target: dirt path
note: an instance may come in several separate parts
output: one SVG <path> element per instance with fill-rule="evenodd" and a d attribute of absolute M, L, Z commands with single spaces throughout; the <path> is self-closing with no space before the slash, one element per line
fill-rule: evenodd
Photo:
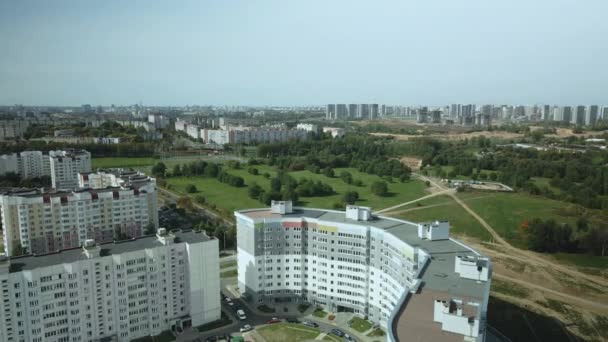
<path fill-rule="evenodd" d="M 589 306 L 608 312 L 608 304 L 602 303 L 600 302 L 587 300 L 573 295 L 567 294 L 563 292 L 557 291 L 522 279 L 518 279 L 511 276 L 507 276 L 499 273 L 493 273 L 493 278 L 499 279 L 517 284 L 526 287 L 531 288 L 563 298 L 565 302 L 573 303 L 578 304 L 584 307 Z"/>
<path fill-rule="evenodd" d="M 427 195 L 411 201 L 403 203 L 390 207 L 374 212 L 377 214 L 379 214 L 392 211 L 398 208 L 426 199 L 434 197 L 439 195 L 448 194 L 455 191 L 456 190 L 451 189 L 448 189 L 444 190 Z"/>
<path fill-rule="evenodd" d="M 531 259 L 543 265 L 547 266 L 578 279 L 585 279 L 608 287 L 608 281 L 600 277 L 592 276 L 554 262 L 536 255 L 532 252 L 520 249 L 513 246 L 500 236 L 492 227 L 453 192 L 450 192 L 446 194 L 454 199 L 457 203 L 477 220 L 492 236 L 495 242 L 496 242 L 515 254 L 522 255 L 529 259 Z M 438 184 L 432 179 L 422 175 L 418 175 L 421 179 L 428 181 L 435 186 L 440 188 L 445 189 L 442 185 Z"/>

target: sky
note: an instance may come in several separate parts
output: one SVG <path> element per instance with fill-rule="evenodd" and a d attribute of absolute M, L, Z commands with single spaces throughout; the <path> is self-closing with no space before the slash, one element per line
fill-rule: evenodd
<path fill-rule="evenodd" d="M 47 105 L 127 105 L 141 102 L 145 105 L 323 105 L 327 103 L 371 103 L 440 105 L 454 103 L 541 104 L 608 104 L 608 0 L 401 0 L 397 1 L 317 0 L 240 1 L 234 0 L 162 1 L 0 0 L 0 104 Z"/>

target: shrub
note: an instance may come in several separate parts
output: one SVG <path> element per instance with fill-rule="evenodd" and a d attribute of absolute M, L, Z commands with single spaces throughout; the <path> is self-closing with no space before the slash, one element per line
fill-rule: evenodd
<path fill-rule="evenodd" d="M 382 181 L 377 181 L 371 184 L 371 192 L 376 195 L 379 196 L 385 196 L 388 192 L 388 187 L 386 182 Z"/>
<path fill-rule="evenodd" d="M 193 184 L 189 184 L 185 187 L 185 191 L 188 193 L 194 193 L 198 192 L 198 191 L 195 185 Z"/>

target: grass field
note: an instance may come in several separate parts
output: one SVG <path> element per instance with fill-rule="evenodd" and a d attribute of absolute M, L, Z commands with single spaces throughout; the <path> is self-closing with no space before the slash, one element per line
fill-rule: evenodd
<path fill-rule="evenodd" d="M 318 329 L 307 327 L 299 324 L 285 323 L 274 323 L 276 324 L 267 325 L 256 330 L 267 342 L 278 342 L 291 341 L 296 342 L 310 340 L 314 339 L 320 334 L 320 330 Z"/>
<path fill-rule="evenodd" d="M 349 323 L 351 328 L 352 328 L 357 331 L 362 333 L 368 330 L 372 327 L 372 323 L 364 319 L 357 317 L 353 317 Z"/>
<path fill-rule="evenodd" d="M 238 275 L 238 271 L 235 269 L 226 271 L 220 273 L 220 277 L 223 278 L 228 278 L 235 277 Z"/>
<path fill-rule="evenodd" d="M 559 261 L 565 263 L 572 265 L 581 267 L 596 268 L 604 270 L 608 269 L 608 256 L 603 257 L 599 256 L 595 256 L 583 254 L 557 253 L 551 255 Z"/>
<path fill-rule="evenodd" d="M 220 268 L 222 269 L 226 268 L 233 267 L 237 266 L 237 261 L 235 260 L 230 260 L 232 261 L 221 262 L 220 264 Z"/>
<path fill-rule="evenodd" d="M 549 184 L 550 180 L 549 178 L 537 177 L 532 177 L 531 180 L 537 187 L 541 188 L 546 187 L 554 193 L 556 194 L 560 194 L 561 192 L 562 191 L 558 188 L 554 187 Z"/>
<path fill-rule="evenodd" d="M 334 335 L 328 334 L 324 336 L 323 340 L 326 341 L 330 341 L 341 342 L 341 339 Z"/>
<path fill-rule="evenodd" d="M 343 170 L 347 170 L 352 174 L 354 179 L 360 179 L 364 185 L 359 187 L 346 184 L 339 177 L 331 178 L 306 171 L 289 172 L 295 179 L 307 178 L 321 181 L 330 185 L 337 194 L 320 197 L 301 197 L 298 205 L 321 208 L 333 208 L 334 203 L 339 203 L 344 193 L 349 190 L 358 191 L 360 199 L 356 203 L 357 205 L 370 206 L 374 209 L 380 209 L 414 199 L 426 195 L 426 185 L 418 180 L 413 180 L 403 183 L 396 181 L 388 184 L 389 194 L 384 197 L 373 195 L 370 190 L 370 185 L 375 181 L 382 179 L 377 176 L 363 173 L 351 168 L 335 169 L 337 175 Z M 185 194 L 185 187 L 189 184 L 194 184 L 200 192 L 194 195 L 202 195 L 211 203 L 230 212 L 238 209 L 264 207 L 262 203 L 248 196 L 248 186 L 256 183 L 266 190 L 270 190 L 270 181 L 262 175 L 267 172 L 272 176 L 276 176 L 276 170 L 267 166 L 257 166 L 260 175 L 252 175 L 245 169 L 229 169 L 228 173 L 244 177 L 246 186 L 238 188 L 219 182 L 216 178 L 196 177 L 179 177 L 167 179 L 173 190 Z"/>
<path fill-rule="evenodd" d="M 518 228 L 524 220 L 535 218 L 537 217 L 545 219 L 553 218 L 560 223 L 574 224 L 575 218 L 562 215 L 563 209 L 569 205 L 568 203 L 520 193 L 497 193 L 467 192 L 458 194 L 468 205 L 501 235 L 511 243 L 518 247 L 524 247 L 522 242 L 518 234 Z"/>
<path fill-rule="evenodd" d="M 497 279 L 493 279 L 491 285 L 491 291 L 510 296 L 520 298 L 526 298 L 529 296 L 528 289 L 522 287 L 516 284 L 507 282 Z"/>
<path fill-rule="evenodd" d="M 449 196 L 441 195 L 419 202 L 421 206 L 414 204 L 398 209 L 396 217 L 407 220 L 417 222 L 421 222 L 435 220 L 448 220 L 451 225 L 451 232 L 477 238 L 483 241 L 490 241 L 491 236 L 483 226 L 473 217 L 465 211 L 452 199 Z M 398 213 L 403 210 L 408 210 L 410 211 Z"/>

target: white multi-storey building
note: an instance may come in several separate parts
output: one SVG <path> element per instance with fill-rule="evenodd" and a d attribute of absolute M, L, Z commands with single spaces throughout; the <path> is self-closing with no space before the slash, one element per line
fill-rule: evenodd
<path fill-rule="evenodd" d="M 4 174 L 10 172 L 16 172 L 23 178 L 32 178 L 46 176 L 51 176 L 52 186 L 58 188 L 73 188 L 77 186 L 79 172 L 91 172 L 91 156 L 89 152 L 83 150 L 71 149 L 62 151 L 51 151 L 47 154 L 43 154 L 41 151 L 25 151 L 18 154 L 0 155 L 0 174 Z"/>
<path fill-rule="evenodd" d="M 119 183 L 104 183 L 111 185 L 97 189 L 82 189 L 71 191 L 63 191 L 32 189 L 0 189 L 0 221 L 4 234 L 4 241 L 7 255 L 18 255 L 24 253 L 42 254 L 75 247 L 82 246 L 87 239 L 92 239 L 98 242 L 106 242 L 142 236 L 147 228 L 151 225 L 158 229 L 158 219 L 156 186 L 153 179 L 143 179 L 135 174 L 131 179 L 123 175 Z M 95 178 L 90 174 L 81 174 L 83 185 L 87 177 Z"/>
<path fill-rule="evenodd" d="M 317 209 L 295 208 L 288 202 L 273 202 L 271 208 L 243 210 L 235 212 L 237 222 L 238 284 L 240 292 L 249 296 L 256 302 L 269 304 L 297 300 L 320 305 L 333 312 L 352 312 L 380 325 L 387 330 L 389 341 L 405 340 L 458 341 L 484 341 L 486 316 L 491 280 L 491 261 L 463 244 L 449 237 L 449 222 L 416 223 L 373 215 L 369 208 L 348 205 L 345 212 Z"/>
<path fill-rule="evenodd" d="M 162 331 L 201 325 L 220 318 L 218 241 L 200 233 L 189 231 L 170 233 L 160 228 L 158 234 L 118 243 L 106 243 L 97 245 L 89 240 L 84 246 L 46 255 L 26 256 L 0 260 L 0 342 L 33 342 L 126 341 L 150 335 L 159 335 Z"/>
<path fill-rule="evenodd" d="M 91 172 L 91 156 L 89 152 L 82 150 L 68 150 L 64 151 L 49 151 L 50 171 L 52 185 L 54 188 L 63 189 L 72 189 L 78 187 L 78 174 L 82 172 Z"/>

